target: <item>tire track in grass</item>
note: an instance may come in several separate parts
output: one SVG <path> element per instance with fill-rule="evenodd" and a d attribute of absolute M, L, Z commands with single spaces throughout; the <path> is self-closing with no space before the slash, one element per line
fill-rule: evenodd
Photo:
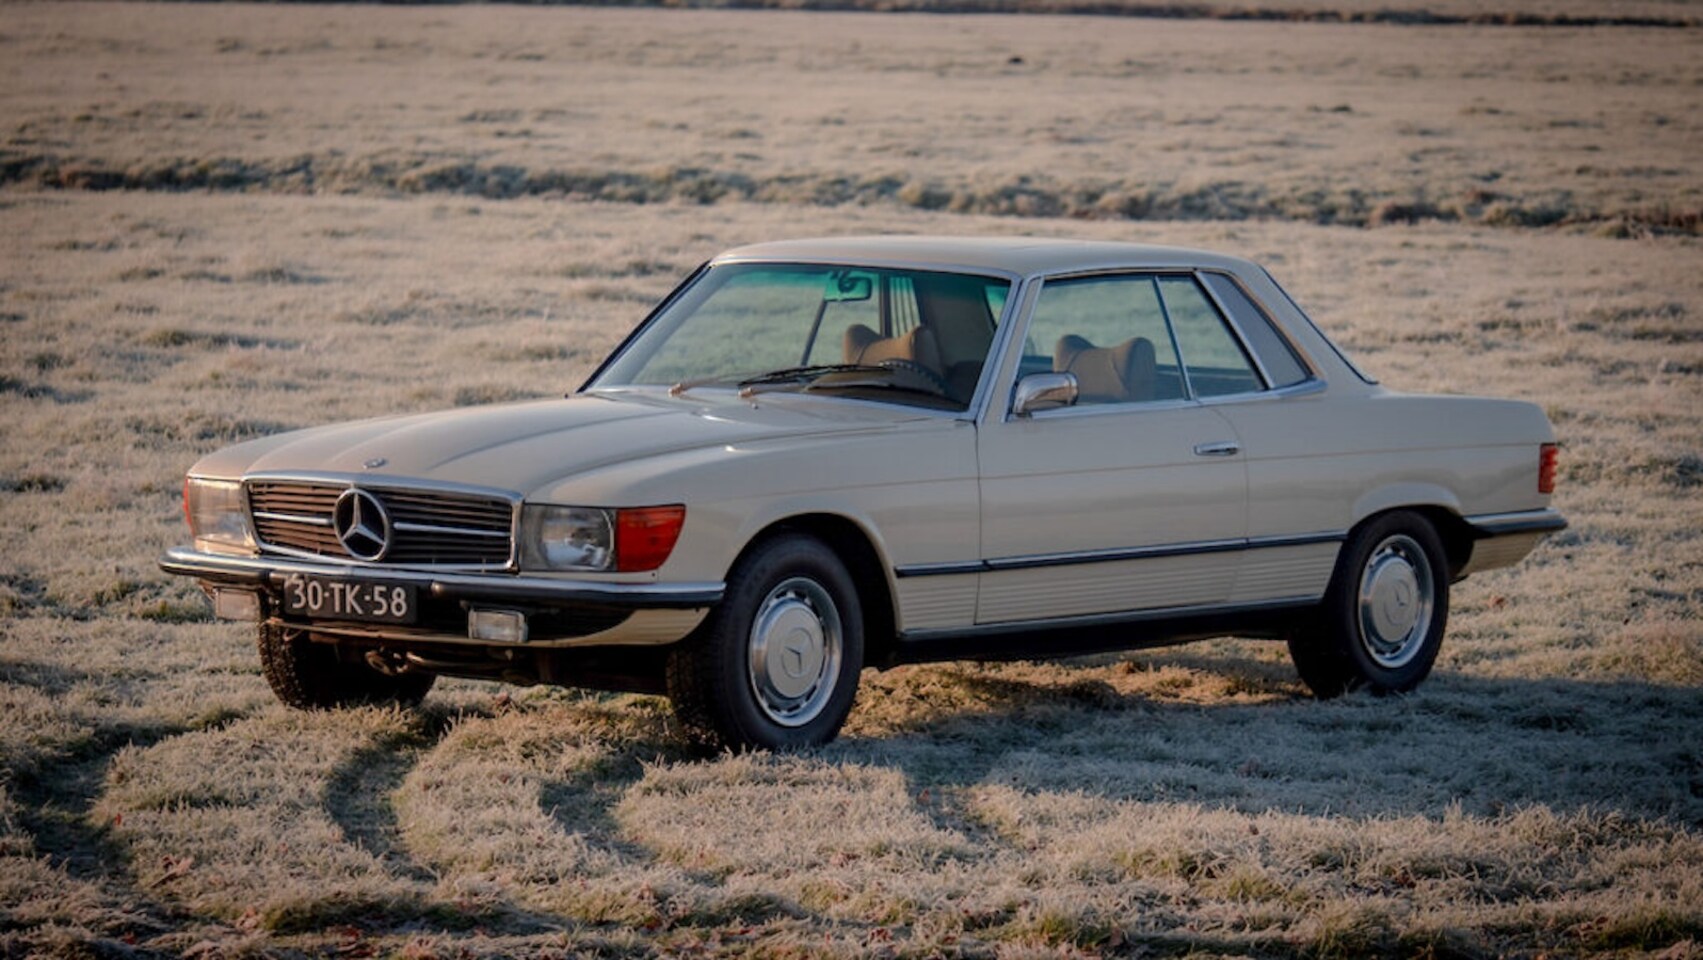
<path fill-rule="evenodd" d="M 402 842 L 412 857 L 439 875 L 439 895 L 467 910 L 486 911 L 506 904 L 539 922 L 613 924 L 639 929 L 661 927 L 673 897 L 694 890 L 695 882 L 680 871 L 656 867 L 641 851 L 624 842 L 607 811 L 610 795 L 639 774 L 638 755 L 656 756 L 675 750 L 656 709 L 604 708 L 596 697 L 568 695 L 568 702 L 511 706 L 497 715 L 462 718 L 425 752 L 404 778 L 395 795 Z"/>
<path fill-rule="evenodd" d="M 141 886 L 186 913 L 234 925 L 241 929 L 286 934 L 351 923 L 382 926 L 456 919 L 434 902 L 429 886 L 390 858 L 370 851 L 341 827 L 325 808 L 332 783 L 354 756 L 395 749 L 425 736 L 418 717 L 399 710 L 364 709 L 316 713 L 272 712 L 214 730 L 182 733 L 147 746 L 125 746 L 114 755 L 96 811 L 130 860 Z"/>
<path fill-rule="evenodd" d="M 145 728 L 122 726 L 95 730 L 74 756 L 52 760 L 41 768 L 13 774 L 0 790 L 5 809 L 0 819 L 0 888 L 0 932 L 16 924 L 25 956 L 40 948 L 57 951 L 130 952 L 128 944 L 180 927 L 190 918 L 170 904 L 155 897 L 139 883 L 123 846 L 93 808 L 114 756 L 134 743 L 156 743 L 180 731 L 169 726 Z M 7 937 L 0 936 L 0 955 L 8 954 Z"/>
<path fill-rule="evenodd" d="M 151 746 L 187 732 L 229 720 L 220 711 L 189 720 L 146 719 L 128 711 L 88 713 L 90 698 L 110 710 L 111 702 L 135 692 L 114 690 L 115 678 L 68 666 L 12 656 L 0 661 L 0 712 L 17 725 L 0 738 L 0 950 L 0 955 L 21 951 L 125 953 L 159 935 L 191 924 L 193 919 L 140 884 L 125 847 L 114 835 L 113 824 L 95 810 L 115 756 L 138 745 Z M 128 671 L 117 684 L 146 686 L 153 676 L 145 671 Z"/>
<path fill-rule="evenodd" d="M 413 856 L 441 873 L 440 895 L 474 909 L 505 902 L 536 920 L 628 940 L 634 950 L 692 950 L 764 930 L 766 936 L 803 943 L 825 936 L 833 941 L 862 942 L 865 924 L 847 924 L 811 908 L 783 884 L 720 856 L 699 858 L 658 834 L 677 829 L 694 830 L 670 787 L 658 788 L 668 797 L 646 808 L 672 826 L 630 806 L 658 778 L 707 776 L 712 783 L 740 778 L 740 758 L 697 759 L 677 736 L 664 703 L 656 698 L 554 693 L 493 716 L 464 719 L 424 756 L 396 794 L 404 841 Z M 721 794 L 708 789 L 686 803 L 718 804 Z"/>

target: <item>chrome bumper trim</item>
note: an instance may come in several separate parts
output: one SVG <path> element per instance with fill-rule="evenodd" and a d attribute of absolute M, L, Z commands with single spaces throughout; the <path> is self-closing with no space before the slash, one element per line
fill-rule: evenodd
<path fill-rule="evenodd" d="M 495 601 L 528 601 L 549 604 L 582 604 L 631 609 L 696 609 L 719 604 L 726 587 L 721 583 L 637 584 L 554 579 L 503 574 L 480 575 L 443 573 L 417 570 L 312 563 L 271 556 L 243 557 L 204 553 L 185 547 L 174 547 L 159 559 L 160 568 L 169 574 L 189 576 L 214 582 L 274 586 L 293 574 L 333 579 L 414 583 L 434 597 Z"/>
<path fill-rule="evenodd" d="M 1556 532 L 1567 528 L 1569 522 L 1554 508 L 1467 516 L 1463 518 L 1480 537 L 1494 537 L 1536 532 L 1549 533 Z"/>

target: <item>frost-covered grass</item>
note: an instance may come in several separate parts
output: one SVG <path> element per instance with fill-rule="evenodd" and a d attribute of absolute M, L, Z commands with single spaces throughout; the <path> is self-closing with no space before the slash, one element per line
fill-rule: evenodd
<path fill-rule="evenodd" d="M 350 181 L 357 193 L 42 191 L 26 178 L 0 194 L 0 955 L 776 955 L 1690 955 L 1703 933 L 1703 274 L 1694 236 L 1454 222 L 1358 228 L 1288 220 L 1081 220 L 917 210 L 900 197 L 838 206 L 783 194 L 709 205 L 394 193 Z M 157 553 L 182 539 L 179 476 L 199 454 L 245 436 L 333 420 L 566 392 L 682 274 L 721 248 L 759 239 L 841 232 L 1038 233 L 1206 246 L 1261 259 L 1361 362 L 1395 389 L 1497 393 L 1544 404 L 1564 444 L 1558 505 L 1574 523 L 1520 566 L 1460 583 L 1438 672 L 1413 697 L 1307 699 L 1278 645 L 1234 640 L 1063 663 L 948 664 L 870 673 L 842 740 L 806 756 L 694 757 L 674 734 L 663 700 L 444 682 L 420 710 L 290 714 L 266 691 L 245 630 L 209 620 L 200 593 L 154 568 Z M 559 101 L 573 132 L 535 148 L 541 170 L 604 150 L 609 168 L 633 169 L 652 121 L 688 127 L 652 140 L 688 159 L 714 149 L 684 112 L 746 111 L 763 163 L 823 176 L 861 165 L 906 112 L 802 146 L 796 102 L 727 95 L 770 75 L 826 84 L 796 44 L 859 41 L 866 61 L 932 65 L 854 72 L 878 96 L 913 88 L 958 104 L 949 136 L 891 135 L 900 147 L 965 152 L 894 166 L 943 177 L 1040 168 L 1072 181 L 1092 166 L 1068 144 L 985 150 L 1023 116 L 967 109 L 1000 75 L 960 59 L 1002 21 L 721 14 L 680 21 L 633 12 L 307 9 L 10 7 L 0 18 L 5 70 L 83 59 L 48 83 L 0 86 L 1 135 L 116 164 L 221 154 L 407 150 L 440 137 L 451 153 L 508 158 L 484 121 L 437 123 L 519 100 L 520 123 Z M 1582 52 L 1578 76 L 1616 64 L 1624 84 L 1466 76 L 1522 110 L 1601 112 L 1603 169 L 1667 164 L 1680 173 L 1626 174 L 1611 189 L 1696 198 L 1696 112 L 1659 106 L 1692 98 L 1694 64 L 1662 67 L 1665 45 L 1696 46 L 1690 34 L 1644 33 L 1653 53 L 1562 31 L 1543 34 Z M 1375 63 L 1320 60 L 1312 25 L 1288 48 L 1252 53 L 1251 96 L 1335 104 L 1322 87 Z M 621 122 L 554 53 L 549 31 L 586 32 L 605 72 L 672 93 L 625 101 Z M 1461 150 L 1512 170 L 1585 165 L 1542 144 L 1485 139 L 1461 119 Z M 1242 121 L 1192 73 L 1127 81 L 1167 92 L 1162 108 Z M 1367 166 L 1314 165 L 1346 191 L 1407 174 L 1385 162 L 1394 140 L 1366 138 Z M 244 101 L 293 69 L 297 79 L 252 127 L 235 106 L 216 124 L 181 115 Z M 1633 145 L 1619 112 L 1573 99 L 1614 95 L 1673 122 Z M 447 66 L 387 95 L 366 84 L 414 55 Z M 1226 167 L 1249 182 L 1280 183 L 1300 147 Z M 1402 102 L 1454 105 L 1461 88 L 1420 71 Z M 1135 147 L 1140 167 L 1214 155 L 1210 131 L 1185 152 Z M 1218 64 L 1210 32 L 1167 34 L 1175 55 Z M 1015 36 L 1061 45 L 1076 32 L 1032 17 Z M 1313 67 L 1274 74 L 1278 59 L 1310 57 Z"/>
<path fill-rule="evenodd" d="M 50 4 L 8 6 L 0 34 L 0 184 L 292 192 L 445 193 L 500 197 L 541 193 L 630 202 L 827 204 L 870 201 L 955 212 L 1113 219 L 1289 219 L 1313 223 L 1383 224 L 1435 219 L 1513 227 L 1570 223 L 1617 234 L 1703 230 L 1703 114 L 1695 108 L 1703 71 L 1703 29 L 1445 27 L 1026 16 L 803 14 L 700 10 L 419 8 Z M 1614 13 L 1634 0 L 1522 0 L 1522 6 L 1593 2 Z M 1699 16 L 1697 2 L 1668 2 L 1674 16 Z"/>
<path fill-rule="evenodd" d="M 1433 226 L 1371 231 L 1282 224 L 1024 224 L 1041 232 L 1177 242 L 1238 251 L 1263 260 L 1392 387 L 1526 396 L 1547 406 L 1565 443 L 1559 505 L 1575 524 L 1520 566 L 1461 583 L 1438 674 L 1414 697 L 1309 701 L 1277 645 L 1232 641 L 1062 664 L 944 665 L 871 673 L 842 741 L 810 757 L 693 758 L 675 738 L 662 700 L 445 683 L 420 713 L 289 714 L 270 700 L 243 628 L 207 621 L 199 594 L 153 569 L 153 556 L 181 538 L 176 478 L 201 451 L 282 426 L 568 390 L 677 275 L 724 245 L 820 228 L 818 212 L 785 206 L 692 207 L 289 197 L 11 194 L 4 209 L 6 422 L 0 528 L 6 612 L 0 649 L 1 876 L 9 949 L 63 951 L 128 936 L 155 950 L 320 950 L 359 940 L 410 953 L 650 952 L 928 953 L 1089 950 L 1277 954 L 1564 952 L 1663 947 L 1697 936 L 1703 923 L 1703 699 L 1703 510 L 1696 496 L 1703 411 L 1695 244 Z M 1012 221 L 870 208 L 835 210 L 833 230 L 1008 233 Z"/>

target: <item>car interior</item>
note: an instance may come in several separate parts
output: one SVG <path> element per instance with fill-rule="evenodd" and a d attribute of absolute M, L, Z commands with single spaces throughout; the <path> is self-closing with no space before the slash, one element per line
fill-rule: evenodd
<path fill-rule="evenodd" d="M 983 280 L 944 274 L 919 274 L 906 277 L 884 276 L 882 332 L 857 322 L 844 329 L 843 362 L 870 364 L 899 361 L 921 367 L 943 389 L 946 396 L 959 405 L 967 404 L 972 397 L 994 335 L 995 321 L 989 306 Z"/>

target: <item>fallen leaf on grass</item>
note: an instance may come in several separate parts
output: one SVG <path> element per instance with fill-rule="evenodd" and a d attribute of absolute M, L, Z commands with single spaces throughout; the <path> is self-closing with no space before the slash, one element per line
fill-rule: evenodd
<path fill-rule="evenodd" d="M 161 886 L 180 878 L 188 873 L 195 863 L 195 858 L 191 854 L 183 857 L 175 857 L 167 856 L 162 859 L 162 865 L 165 869 L 163 873 L 150 884 L 150 886 Z"/>

